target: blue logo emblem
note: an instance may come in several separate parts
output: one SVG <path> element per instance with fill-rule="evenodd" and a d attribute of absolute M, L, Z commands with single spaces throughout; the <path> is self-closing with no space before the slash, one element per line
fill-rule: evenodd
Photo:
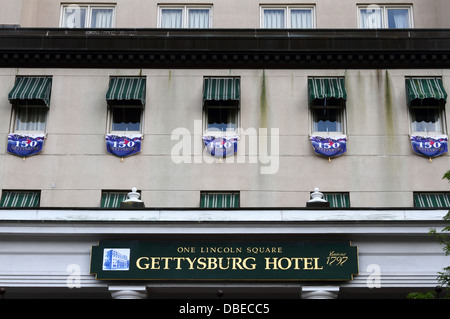
<path fill-rule="evenodd" d="M 129 270 L 130 253 L 130 249 L 122 248 L 105 248 L 103 256 L 103 270 L 118 271 L 125 271 Z"/>

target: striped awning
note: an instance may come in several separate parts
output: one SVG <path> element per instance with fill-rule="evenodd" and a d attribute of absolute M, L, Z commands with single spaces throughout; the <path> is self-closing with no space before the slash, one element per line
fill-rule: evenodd
<path fill-rule="evenodd" d="M 225 193 L 205 193 L 207 192 L 201 194 L 201 200 L 200 207 L 205 208 L 235 208 L 239 207 L 239 192 Z"/>
<path fill-rule="evenodd" d="M 52 77 L 18 77 L 13 88 L 9 93 L 8 98 L 11 103 L 18 100 L 41 100 L 46 106 L 50 106 L 50 101 L 52 82 Z"/>
<path fill-rule="evenodd" d="M 345 87 L 345 82 L 344 78 L 308 78 L 309 100 L 310 103 L 317 99 L 327 99 L 331 98 L 347 100 L 347 95 Z"/>
<path fill-rule="evenodd" d="M 0 207 L 25 207 L 34 208 L 40 206 L 40 191 L 3 191 L 2 196 L 0 203 Z"/>
<path fill-rule="evenodd" d="M 442 100 L 446 101 L 447 93 L 444 88 L 443 83 L 441 78 L 407 78 L 406 83 L 407 101 L 409 106 L 413 100 L 420 99 L 420 100 L 427 99 L 431 99 Z"/>
<path fill-rule="evenodd" d="M 120 207 L 120 203 L 126 200 L 127 198 L 127 192 L 103 192 L 102 194 L 101 203 L 101 207 L 104 208 L 118 208 Z"/>
<path fill-rule="evenodd" d="M 203 97 L 204 100 L 214 100 L 218 101 L 223 100 L 240 100 L 240 78 L 204 78 Z"/>
<path fill-rule="evenodd" d="M 145 106 L 146 81 L 145 77 L 134 78 L 130 77 L 111 77 L 108 90 L 106 94 L 106 99 L 108 102 L 119 101 L 140 101 L 141 105 Z"/>
<path fill-rule="evenodd" d="M 330 203 L 330 207 L 337 207 L 339 208 L 350 207 L 349 193 L 324 193 L 325 200 Z"/>
<path fill-rule="evenodd" d="M 450 207 L 450 193 L 415 193 L 414 196 L 414 205 L 415 207 L 426 208 L 446 208 Z"/>

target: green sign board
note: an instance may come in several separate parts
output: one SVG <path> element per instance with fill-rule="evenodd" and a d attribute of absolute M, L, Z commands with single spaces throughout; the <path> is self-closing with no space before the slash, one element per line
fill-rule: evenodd
<path fill-rule="evenodd" d="M 358 274 L 358 256 L 357 247 L 351 246 L 349 242 L 240 242 L 172 242 L 150 241 L 101 241 L 98 246 L 92 247 L 91 264 L 91 274 L 96 274 L 96 279 L 105 280 L 281 280 L 353 280 L 353 275 Z"/>

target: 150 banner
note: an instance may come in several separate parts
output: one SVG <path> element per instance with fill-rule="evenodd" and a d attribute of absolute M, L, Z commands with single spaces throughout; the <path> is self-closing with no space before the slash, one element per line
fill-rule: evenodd
<path fill-rule="evenodd" d="M 45 135 L 43 134 L 28 135 L 14 134 L 9 134 L 8 139 L 7 152 L 11 154 L 23 157 L 31 156 L 39 153 L 42 151 L 45 139 Z"/>
<path fill-rule="evenodd" d="M 106 135 L 106 146 L 107 152 L 113 155 L 120 157 L 125 157 L 133 155 L 141 151 L 142 135 L 118 136 L 120 135 Z"/>

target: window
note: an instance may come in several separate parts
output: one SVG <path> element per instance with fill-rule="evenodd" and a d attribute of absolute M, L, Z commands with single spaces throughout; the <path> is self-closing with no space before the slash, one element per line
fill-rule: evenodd
<path fill-rule="evenodd" d="M 142 121 L 145 102 L 146 90 L 146 77 L 111 77 L 109 87 L 106 94 L 106 98 L 108 105 L 108 132 L 118 134 L 123 134 L 130 133 L 134 134 L 142 132 Z"/>
<path fill-rule="evenodd" d="M 19 207 L 28 208 L 35 208 L 40 206 L 40 191 L 2 191 L 2 197 L 0 203 L 0 207 L 6 207 L 15 208 Z"/>
<path fill-rule="evenodd" d="M 324 195 L 324 199 L 328 202 L 330 203 L 330 207 L 335 207 L 337 208 L 342 207 L 340 208 L 350 207 L 349 193 L 323 193 Z"/>
<path fill-rule="evenodd" d="M 359 24 L 360 28 L 370 29 L 375 28 L 387 28 L 391 29 L 408 28 L 413 28 L 412 10 L 412 6 L 378 5 L 370 5 L 368 6 L 362 6 L 358 8 L 359 14 Z"/>
<path fill-rule="evenodd" d="M 433 134 L 442 134 L 445 132 L 444 111 L 447 95 L 442 82 L 442 78 L 407 78 L 406 80 L 407 102 L 409 107 L 411 123 L 411 133 L 414 134 L 424 135 Z"/>
<path fill-rule="evenodd" d="M 321 100 L 317 100 L 313 103 L 311 111 L 312 113 L 312 129 L 313 133 L 328 133 L 332 132 L 339 133 L 344 133 L 343 117 L 344 111 L 343 103 L 339 100 L 335 99 L 325 99 Z"/>
<path fill-rule="evenodd" d="M 211 28 L 212 24 L 212 6 L 194 6 L 175 5 L 171 6 L 159 6 L 159 28 Z"/>
<path fill-rule="evenodd" d="M 95 4 L 88 5 L 80 4 L 71 4 L 62 6 L 61 20 L 60 26 L 66 28 L 114 28 L 115 8 L 112 6 L 99 5 Z"/>
<path fill-rule="evenodd" d="M 423 192 L 425 193 L 414 193 L 413 198 L 414 196 L 414 207 L 425 208 L 446 208 L 450 207 L 450 193 L 429 193 Z"/>
<path fill-rule="evenodd" d="M 308 6 L 261 6 L 261 28 L 273 28 L 275 29 L 292 28 L 296 29 L 313 28 L 315 27 L 314 11 L 314 7 Z"/>
<path fill-rule="evenodd" d="M 341 134 L 345 134 L 345 113 L 346 93 L 344 79 L 342 78 L 308 78 L 309 94 L 309 100 L 311 112 L 312 126 L 312 135 L 327 135 L 330 133 Z"/>
<path fill-rule="evenodd" d="M 13 110 L 14 126 L 12 131 L 16 133 L 33 132 L 37 132 L 42 133 L 46 131 L 46 120 L 48 108 L 40 106 L 32 105 L 26 105 L 20 104 Z"/>
<path fill-rule="evenodd" d="M 201 192 L 200 207 L 205 208 L 236 208 L 240 206 L 239 199 L 239 192 Z"/>
<path fill-rule="evenodd" d="M 115 105 L 111 106 L 111 127 L 110 132 L 141 132 L 141 119 L 142 107 L 134 107 L 122 105 L 123 106 Z"/>
<path fill-rule="evenodd" d="M 206 108 L 206 132 L 210 131 L 213 132 L 236 132 L 237 128 L 238 110 L 236 106 L 230 105 L 226 103 L 214 103 L 210 102 Z"/>
<path fill-rule="evenodd" d="M 203 101 L 205 122 L 204 128 L 205 134 L 224 133 L 228 132 L 233 133 L 237 133 L 238 128 L 239 114 L 240 90 L 240 78 L 218 78 L 206 77 L 204 80 L 204 88 Z"/>
<path fill-rule="evenodd" d="M 12 118 L 10 132 L 19 133 L 45 133 L 46 129 L 46 122 L 48 110 L 50 102 L 52 83 L 52 77 L 18 77 L 13 88 L 9 94 L 8 97 L 12 105 Z"/>
<path fill-rule="evenodd" d="M 433 133 L 443 133 L 442 114 L 441 116 L 442 111 L 441 107 L 438 106 L 437 103 L 431 103 L 431 105 L 423 106 L 411 106 L 410 110 L 411 116 L 411 129 L 412 133 L 426 133 L 424 134 Z"/>

